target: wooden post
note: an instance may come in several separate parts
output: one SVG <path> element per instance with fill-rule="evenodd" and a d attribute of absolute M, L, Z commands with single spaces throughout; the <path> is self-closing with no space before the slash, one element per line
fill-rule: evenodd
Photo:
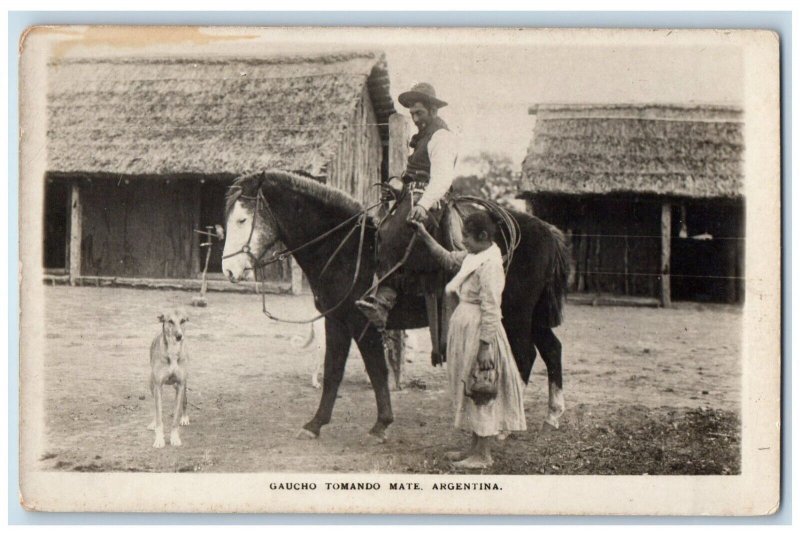
<path fill-rule="evenodd" d="M 80 197 L 80 185 L 77 181 L 71 184 L 70 213 L 70 230 L 69 253 L 69 279 L 70 285 L 76 285 L 81 274 L 81 250 L 82 228 L 82 207 Z"/>
<path fill-rule="evenodd" d="M 670 273 L 671 225 L 671 204 L 667 202 L 662 203 L 661 218 L 661 292 L 661 306 L 666 307 L 671 306 Z"/>
<path fill-rule="evenodd" d="M 408 153 L 408 144 L 410 129 L 407 117 L 396 112 L 389 117 L 389 131 L 388 172 L 389 177 L 397 176 L 398 178 L 403 172 L 407 163 Z"/>
<path fill-rule="evenodd" d="M 194 278 L 200 275 L 200 266 L 201 250 L 200 245 L 201 241 L 201 235 L 193 231 L 200 230 L 201 220 L 201 182 L 195 181 L 193 185 L 192 196 L 192 215 L 193 221 L 192 226 L 191 261 L 190 272 Z M 211 237 L 206 237 L 206 240 L 211 241 Z M 206 269 L 207 271 L 208 258 L 206 260 Z M 211 251 L 211 245 L 208 250 Z"/>
<path fill-rule="evenodd" d="M 565 237 L 570 247 L 569 268 L 567 287 L 570 290 L 575 290 L 576 286 L 576 276 L 577 268 L 576 255 L 574 243 L 574 238 L 572 229 L 566 229 Z"/>
<path fill-rule="evenodd" d="M 734 275 L 737 277 L 737 303 L 743 303 L 745 299 L 745 282 L 744 278 L 745 274 L 745 242 L 736 239 L 736 263 Z M 741 212 L 736 215 L 735 237 L 744 237 L 744 227 L 743 212 Z"/>
<path fill-rule="evenodd" d="M 300 266 L 297 262 L 294 257 L 291 257 L 290 264 L 291 288 L 291 292 L 293 295 L 297 295 L 301 294 L 302 290 L 303 271 Z"/>
<path fill-rule="evenodd" d="M 624 238 L 624 253 L 623 257 L 624 269 L 624 295 L 630 295 L 629 278 L 629 249 L 627 229 L 626 227 Z"/>
<path fill-rule="evenodd" d="M 601 236 L 595 237 L 594 246 L 593 260 L 592 262 L 594 275 L 593 282 L 594 280 L 593 289 L 598 295 L 603 289 L 606 279 L 605 275 L 601 273 L 602 262 L 601 257 Z"/>
<path fill-rule="evenodd" d="M 586 232 L 582 230 L 579 236 L 577 259 L 577 269 L 576 292 L 584 292 L 586 289 L 586 281 L 588 268 L 586 263 L 587 255 L 586 253 L 587 249 L 587 239 Z"/>
<path fill-rule="evenodd" d="M 388 174 L 387 180 L 393 177 L 400 177 L 404 172 L 407 162 L 409 150 L 408 145 L 411 128 L 407 117 L 398 113 L 394 113 L 389 118 Z M 384 333 L 384 338 L 387 361 L 393 378 L 394 390 L 401 390 L 401 380 L 405 350 L 406 333 L 401 330 L 389 330 Z"/>
<path fill-rule="evenodd" d="M 736 269 L 737 245 L 735 241 L 730 240 L 725 243 L 723 242 L 722 247 L 726 255 L 726 269 L 723 275 L 728 276 L 726 288 L 726 299 L 728 303 L 736 303 L 737 299 L 737 288 Z"/>

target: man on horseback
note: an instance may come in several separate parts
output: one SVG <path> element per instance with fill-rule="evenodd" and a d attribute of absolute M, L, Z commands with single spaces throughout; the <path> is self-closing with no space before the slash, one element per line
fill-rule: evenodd
<path fill-rule="evenodd" d="M 422 248 L 406 251 L 415 232 L 407 222 L 414 221 L 422 223 L 429 228 L 439 228 L 443 212 L 447 210 L 446 199 L 454 177 L 454 168 L 457 157 L 456 141 L 446 124 L 438 115 L 438 110 L 448 104 L 437 98 L 433 86 L 427 83 L 418 83 L 398 97 L 400 104 L 408 109 L 418 131 L 410 140 L 411 153 L 402 177 L 403 188 L 392 214 L 386 218 L 379 231 L 380 243 L 378 251 L 379 263 L 378 277 L 386 277 L 378 287 L 374 296 L 356 302 L 357 306 L 378 329 L 385 328 L 390 310 L 394 307 L 403 275 L 399 270 L 385 276 L 402 262 L 406 272 L 435 273 L 437 268 Z M 459 226 L 451 224 L 443 226 L 448 230 L 445 240 L 447 249 L 461 248 Z M 442 237 L 442 232 L 434 232 L 434 236 Z"/>

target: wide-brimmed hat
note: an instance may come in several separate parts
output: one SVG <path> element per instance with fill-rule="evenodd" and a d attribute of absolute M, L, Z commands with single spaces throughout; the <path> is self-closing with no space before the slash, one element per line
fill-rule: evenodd
<path fill-rule="evenodd" d="M 447 106 L 447 102 L 441 100 L 436 97 L 435 90 L 431 84 L 423 82 L 415 84 L 409 91 L 401 93 L 398 98 L 400 104 L 409 109 L 415 102 L 423 102 L 432 104 L 439 108 Z"/>

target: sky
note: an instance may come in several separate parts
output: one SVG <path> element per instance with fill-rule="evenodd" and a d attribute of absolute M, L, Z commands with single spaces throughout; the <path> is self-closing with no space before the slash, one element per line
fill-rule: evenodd
<path fill-rule="evenodd" d="M 741 105 L 745 98 L 742 47 L 727 32 L 651 31 L 589 30 L 579 33 L 570 30 L 400 29 L 237 28 L 191 29 L 172 28 L 151 34 L 142 29 L 99 28 L 84 32 L 76 53 L 85 54 L 87 47 L 95 54 L 169 54 L 250 55 L 299 54 L 359 49 L 378 50 L 386 53 L 391 83 L 391 91 L 399 111 L 406 112 L 396 101 L 397 95 L 421 80 L 433 84 L 438 96 L 450 104 L 439 112 L 459 139 L 460 173 L 469 172 L 464 158 L 482 151 L 504 153 L 519 167 L 531 140 L 536 118 L 528 113 L 529 106 L 542 103 L 701 103 Z"/>
<path fill-rule="evenodd" d="M 729 47 L 625 47 L 571 47 L 567 46 L 511 47 L 483 47 L 453 46 L 431 52 L 413 47 L 388 47 L 387 54 L 394 98 L 400 91 L 421 80 L 433 83 L 439 97 L 449 103 L 439 113 L 458 134 L 460 153 L 464 156 L 486 150 L 508 154 L 516 165 L 520 164 L 531 140 L 536 117 L 528 114 L 529 106 L 542 103 L 695 103 L 742 104 L 742 63 L 740 54 Z"/>

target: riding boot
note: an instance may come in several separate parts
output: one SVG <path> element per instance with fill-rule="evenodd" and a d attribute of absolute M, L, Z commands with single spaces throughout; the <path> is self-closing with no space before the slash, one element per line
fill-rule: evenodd
<path fill-rule="evenodd" d="M 363 300 L 359 300 L 354 303 L 357 307 L 375 327 L 381 331 L 385 329 L 389 313 L 396 303 L 397 293 L 393 288 L 386 286 L 380 286 L 376 291 L 376 295 L 367 297 Z"/>

